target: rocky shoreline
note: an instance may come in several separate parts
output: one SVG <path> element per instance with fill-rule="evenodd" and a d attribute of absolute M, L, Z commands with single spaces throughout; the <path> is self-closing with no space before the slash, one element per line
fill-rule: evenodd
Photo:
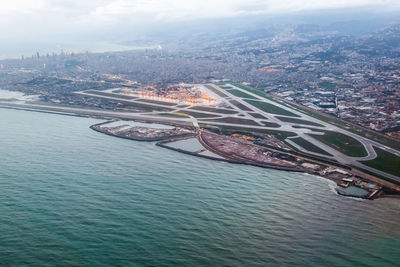
<path fill-rule="evenodd" d="M 157 146 L 165 148 L 182 153 L 214 160 L 229 162 L 229 163 L 250 165 L 265 168 L 296 172 L 306 173 L 319 176 L 333 181 L 339 186 L 336 190 L 338 194 L 349 197 L 355 197 L 367 199 L 374 199 L 385 196 L 385 191 L 388 191 L 383 184 L 373 182 L 366 177 L 362 177 L 359 172 L 354 172 L 351 168 L 347 169 L 310 159 L 266 147 L 259 146 L 247 141 L 232 137 L 219 135 L 203 130 L 195 130 L 171 124 L 169 129 L 160 129 L 135 126 L 129 127 L 122 122 L 120 126 L 107 127 L 112 121 L 107 121 L 93 125 L 90 128 L 98 132 L 117 137 L 136 141 L 155 142 Z M 203 148 L 196 151 L 191 151 L 183 147 L 175 147 L 171 144 L 190 139 L 197 139 Z"/>

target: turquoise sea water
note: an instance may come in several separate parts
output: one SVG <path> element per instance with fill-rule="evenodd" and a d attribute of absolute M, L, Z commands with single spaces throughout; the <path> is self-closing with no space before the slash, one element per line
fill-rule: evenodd
<path fill-rule="evenodd" d="M 0 265 L 9 266 L 29 265 L 34 266 L 208 266 L 398 266 L 400 259 L 400 200 L 384 199 L 373 201 L 351 199 L 336 195 L 327 180 L 309 175 L 237 165 L 194 157 L 157 147 L 152 143 L 138 142 L 107 136 L 90 130 L 89 126 L 99 121 L 90 119 L 22 111 L 0 109 Z"/>

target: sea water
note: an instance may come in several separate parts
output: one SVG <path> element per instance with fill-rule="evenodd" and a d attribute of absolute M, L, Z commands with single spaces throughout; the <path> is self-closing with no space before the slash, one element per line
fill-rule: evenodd
<path fill-rule="evenodd" d="M 139 142 L 107 136 L 88 128 L 100 120 L 24 111 L 0 109 L 0 265 L 11 266 L 193 266 L 398 266 L 400 259 L 400 199 L 358 200 L 339 196 L 331 190 L 329 181 L 310 175 L 233 164 L 196 157 L 158 147 L 153 143 Z"/>

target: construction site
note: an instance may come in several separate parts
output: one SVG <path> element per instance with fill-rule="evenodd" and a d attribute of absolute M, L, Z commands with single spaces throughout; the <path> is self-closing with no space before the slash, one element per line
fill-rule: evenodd
<path fill-rule="evenodd" d="M 337 193 L 346 196 L 373 199 L 382 196 L 387 190 L 394 192 L 398 189 L 371 177 L 368 177 L 363 173 L 343 165 L 311 159 L 298 154 L 283 142 L 272 136 L 267 135 L 259 136 L 246 135 L 241 133 L 233 133 L 229 135 L 216 134 L 200 128 L 184 127 L 177 125 L 173 125 L 143 122 L 113 120 L 90 126 L 94 130 L 112 136 L 139 141 L 158 141 L 157 145 L 165 148 L 192 155 L 239 164 L 245 164 L 265 168 L 307 173 L 324 177 L 333 181 L 338 185 L 336 189 Z"/>

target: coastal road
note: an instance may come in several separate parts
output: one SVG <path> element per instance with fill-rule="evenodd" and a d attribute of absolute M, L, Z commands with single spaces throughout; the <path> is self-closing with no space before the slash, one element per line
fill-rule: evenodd
<path fill-rule="evenodd" d="M 178 107 L 178 104 L 172 105 L 162 105 L 162 103 L 148 103 L 142 102 L 137 99 L 131 100 L 123 99 L 116 94 L 116 96 L 106 96 L 84 91 L 76 93 L 82 95 L 89 96 L 117 101 L 131 102 L 134 104 L 146 105 L 169 109 L 167 113 L 188 112 L 188 117 L 176 118 L 168 117 L 157 115 L 160 111 L 137 113 L 123 112 L 70 107 L 63 107 L 51 105 L 33 104 L 12 104 L 8 102 L 4 103 L 0 102 L 4 106 L 18 106 L 21 108 L 26 108 L 48 110 L 55 112 L 64 112 L 82 115 L 107 117 L 137 120 L 142 120 L 190 125 L 195 127 L 199 127 L 199 123 L 209 124 L 219 126 L 227 126 L 252 129 L 275 130 L 294 133 L 298 137 L 300 137 L 331 154 L 333 159 L 345 164 L 349 164 L 378 173 L 378 171 L 362 164 L 358 161 L 373 160 L 377 155 L 373 147 L 374 146 L 394 154 L 400 156 L 400 151 L 388 147 L 328 123 L 315 118 L 291 108 L 230 84 L 232 88 L 250 96 L 259 101 L 270 104 L 297 115 L 299 117 L 294 117 L 269 113 L 262 110 L 246 102 L 243 97 L 236 96 L 214 84 L 208 84 L 222 93 L 227 97 L 221 97 L 220 101 L 224 103 L 224 105 L 237 112 L 236 114 L 226 114 L 210 111 L 195 110 L 191 109 L 194 105 L 190 105 L 186 107 Z M 308 134 L 323 134 L 324 131 L 329 131 L 336 132 L 347 135 L 359 141 L 367 152 L 367 156 L 358 158 L 345 155 L 330 146 L 323 143 Z M 254 121 L 257 125 L 249 125 L 232 123 L 209 121 L 206 119 L 196 118 L 190 115 L 190 112 L 196 113 L 197 112 L 221 119 L 232 117 Z M 277 118 L 278 116 L 308 121 L 322 126 L 309 126 L 293 122 L 285 122 Z M 326 158 L 328 156 L 309 151 L 294 143 L 289 139 L 285 140 L 303 152 Z M 386 173 L 380 172 L 380 174 L 400 182 L 400 178 L 391 175 Z M 279 127 L 269 127 L 264 125 L 263 122 L 275 123 Z M 248 113 L 256 113 L 266 118 L 264 119 L 256 118 Z M 246 108 L 244 109 L 231 103 L 235 101 Z M 195 85 L 202 86 L 207 89 L 204 85 Z"/>

